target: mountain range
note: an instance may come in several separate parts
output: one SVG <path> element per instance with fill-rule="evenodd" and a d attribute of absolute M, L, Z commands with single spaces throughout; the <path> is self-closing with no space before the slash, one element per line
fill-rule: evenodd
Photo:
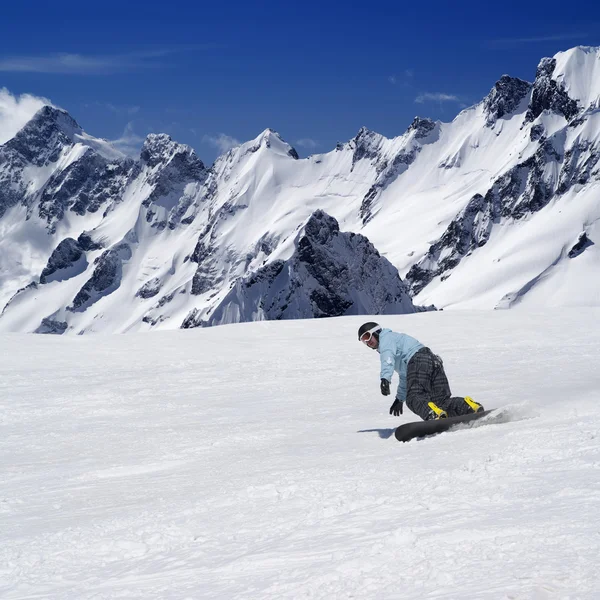
<path fill-rule="evenodd" d="M 151 134 L 145 140 L 138 159 L 128 158 L 106 141 L 89 136 L 66 111 L 49 105 L 39 110 L 16 135 L 0 147 L 0 331 L 51 333 L 121 332 L 214 325 L 265 319 L 285 319 L 366 314 L 397 314 L 429 309 L 600 305 L 600 48 L 578 47 L 541 60 L 532 83 L 504 74 L 481 102 L 464 110 L 450 124 L 417 117 L 403 134 L 391 140 L 363 127 L 351 140 L 326 153 L 302 158 L 271 128 L 220 156 L 211 167 L 205 166 L 192 149 L 163 134 Z"/>

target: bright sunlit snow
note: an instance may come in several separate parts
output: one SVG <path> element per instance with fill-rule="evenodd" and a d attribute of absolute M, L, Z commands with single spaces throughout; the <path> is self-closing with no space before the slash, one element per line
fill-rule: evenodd
<path fill-rule="evenodd" d="M 599 308 L 553 311 L 439 312 L 380 318 L 385 325 L 412 334 L 443 356 L 453 392 L 471 395 L 488 408 L 508 406 L 513 421 L 443 434 L 429 439 L 400 444 L 392 437 L 393 427 L 412 419 L 410 413 L 398 419 L 388 416 L 389 399 L 380 396 L 378 355 L 356 341 L 356 330 L 365 318 L 256 323 L 146 335 L 65 337 L 12 334 L 1 335 L 0 456 L 0 596 L 4 600 L 203 599 L 535 599 L 598 599 L 597 559 L 600 554 L 600 427 Z"/>

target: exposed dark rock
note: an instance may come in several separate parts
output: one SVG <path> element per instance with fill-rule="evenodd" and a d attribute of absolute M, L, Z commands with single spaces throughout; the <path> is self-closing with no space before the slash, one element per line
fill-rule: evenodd
<path fill-rule="evenodd" d="M 64 271 L 72 267 L 83 256 L 83 250 L 77 241 L 71 238 L 67 238 L 60 242 L 51 255 L 46 266 L 43 270 L 40 277 L 40 283 L 45 284 L 53 274 L 60 270 Z"/>
<path fill-rule="evenodd" d="M 6 149 L 14 151 L 30 164 L 41 167 L 57 161 L 64 148 L 73 144 L 73 136 L 77 133 L 82 133 L 80 126 L 66 111 L 49 106 L 43 106 L 35 115 L 17 134 L 4 145 Z"/>
<path fill-rule="evenodd" d="M 68 328 L 68 323 L 64 321 L 59 321 L 49 317 L 42 319 L 41 323 L 35 333 L 46 334 L 62 335 Z"/>
<path fill-rule="evenodd" d="M 415 138 L 422 139 L 428 136 L 436 127 L 436 123 L 432 120 L 428 118 L 423 118 L 416 116 L 411 124 L 408 129 L 408 131 L 415 131 Z"/>
<path fill-rule="evenodd" d="M 105 246 L 99 241 L 94 241 L 91 236 L 88 232 L 84 232 L 79 235 L 77 240 L 78 244 L 82 250 L 86 252 L 91 251 L 102 249 Z"/>
<path fill-rule="evenodd" d="M 352 165 L 352 170 L 358 161 L 365 159 L 368 160 L 377 160 L 380 156 L 381 136 L 369 130 L 365 127 L 362 127 L 354 139 L 349 143 L 352 150 L 353 148 Z"/>
<path fill-rule="evenodd" d="M 37 283 L 34 281 L 25 286 L 17 290 L 11 297 L 3 308 L 2 315 L 15 299 L 30 290 L 37 290 L 39 287 Z"/>
<path fill-rule="evenodd" d="M 203 323 L 200 316 L 200 311 L 194 307 L 190 312 L 185 318 L 182 323 L 180 327 L 182 329 L 188 329 L 203 326 Z"/>
<path fill-rule="evenodd" d="M 140 287 L 136 293 L 136 297 L 147 299 L 156 296 L 159 292 L 161 288 L 161 281 L 158 277 L 154 277 L 148 281 L 141 287 Z"/>
<path fill-rule="evenodd" d="M 545 132 L 544 126 L 540 124 L 532 126 L 532 127 L 530 131 L 530 138 L 531 142 L 538 141 L 544 138 Z"/>
<path fill-rule="evenodd" d="M 532 84 L 526 81 L 506 75 L 503 75 L 496 83 L 488 95 L 484 100 L 483 104 L 486 115 L 486 124 L 488 127 L 494 125 L 498 119 L 512 114 L 516 110 L 532 88 Z"/>
<path fill-rule="evenodd" d="M 276 319 L 332 317 L 350 314 L 384 314 L 411 312 L 415 310 L 397 271 L 372 245 L 364 236 L 352 233 L 342 233 L 336 220 L 319 209 L 310 217 L 296 243 L 296 251 L 290 259 L 273 261 L 249 275 L 238 280 L 224 299 L 203 322 L 199 312 L 189 314 L 181 327 L 218 324 L 225 318 L 230 319 L 233 314 L 241 321 L 257 318 Z"/>
<path fill-rule="evenodd" d="M 572 247 L 568 254 L 568 258 L 574 258 L 578 256 L 584 252 L 588 248 L 595 244 L 593 241 L 589 239 L 586 232 L 582 232 L 579 236 L 577 243 Z"/>
<path fill-rule="evenodd" d="M 551 77 L 556 67 L 556 59 L 550 58 L 543 58 L 539 64 L 537 70 L 531 98 L 529 106 L 525 119 L 525 123 L 534 121 L 544 110 L 563 115 L 568 121 L 575 117 L 580 109 L 576 100 L 569 97 L 563 85 L 558 83 Z"/>
<path fill-rule="evenodd" d="M 408 271 L 405 279 L 414 297 L 437 276 L 447 277 L 465 256 L 487 243 L 493 226 L 503 219 L 518 220 L 542 209 L 551 199 L 555 191 L 550 183 L 544 180 L 545 166 L 551 161 L 560 161 L 562 157 L 556 151 L 551 140 L 545 140 L 534 155 L 514 167 L 497 179 L 485 195 L 477 194 L 471 199 L 465 208 L 450 224 L 440 239 L 431 245 L 425 256 Z"/>
<path fill-rule="evenodd" d="M 384 189 L 388 186 L 415 161 L 418 153 L 421 149 L 421 145 L 415 145 L 398 153 L 390 165 L 386 164 L 386 169 L 381 175 L 376 183 L 372 185 L 362 200 L 359 215 L 365 225 L 374 216 L 372 210 L 373 205 L 376 199 Z"/>
<path fill-rule="evenodd" d="M 66 309 L 73 311 L 83 311 L 100 298 L 113 292 L 120 286 L 122 274 L 122 262 L 131 259 L 132 254 L 130 246 L 126 243 L 122 243 L 106 251 L 99 257 L 95 261 L 96 266 L 91 278 L 87 281 L 75 297 L 71 306 Z"/>
<path fill-rule="evenodd" d="M 590 181 L 593 177 L 598 175 L 598 168 L 600 165 L 600 148 L 594 145 L 587 140 L 582 140 L 573 144 L 571 148 L 565 152 L 564 160 L 562 166 L 559 177 L 558 193 L 563 194 L 569 190 L 573 185 L 584 185 Z"/>

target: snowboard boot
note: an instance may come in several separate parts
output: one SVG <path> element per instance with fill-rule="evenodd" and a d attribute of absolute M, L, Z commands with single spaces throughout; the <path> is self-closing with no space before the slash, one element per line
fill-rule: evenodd
<path fill-rule="evenodd" d="M 439 407 L 433 402 L 429 402 L 428 405 L 431 410 L 428 415 L 426 420 L 439 419 L 448 418 L 447 412 Z"/>
<path fill-rule="evenodd" d="M 464 399 L 464 400 L 472 410 L 475 413 L 482 412 L 484 411 L 484 407 L 480 404 L 474 401 L 471 397 L 467 396 Z"/>

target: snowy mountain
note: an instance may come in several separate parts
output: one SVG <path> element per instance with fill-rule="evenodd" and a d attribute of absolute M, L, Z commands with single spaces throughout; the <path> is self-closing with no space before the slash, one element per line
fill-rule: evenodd
<path fill-rule="evenodd" d="M 0 303 L 3 307 L 0 330 L 73 333 L 189 327 L 251 320 L 415 311 L 417 306 L 493 308 L 600 304 L 600 250 L 600 48 L 578 47 L 541 60 L 532 83 L 503 75 L 480 103 L 461 112 L 450 124 L 417 117 L 404 134 L 390 140 L 363 127 L 355 138 L 327 153 L 302 159 L 276 132 L 268 129 L 253 140 L 230 150 L 207 169 L 191 149 L 163 135 L 149 135 L 137 161 L 126 158 L 104 141 L 90 137 L 65 111 L 46 106 L 0 149 Z"/>

